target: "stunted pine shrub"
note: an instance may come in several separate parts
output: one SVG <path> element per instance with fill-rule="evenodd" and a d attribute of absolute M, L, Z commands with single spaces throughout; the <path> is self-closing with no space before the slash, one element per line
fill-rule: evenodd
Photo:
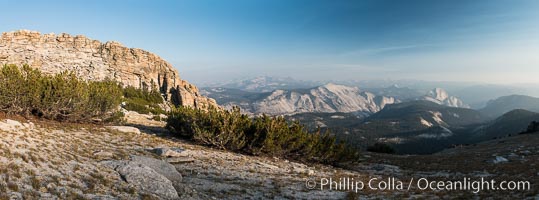
<path fill-rule="evenodd" d="M 317 162 L 322 163 L 333 164 L 346 161 L 353 161 L 357 159 L 357 151 L 340 142 L 337 142 L 334 136 L 328 133 L 308 133 L 303 126 L 297 122 L 288 123 L 283 117 L 274 117 L 262 116 L 251 119 L 247 116 L 241 113 L 239 108 L 235 108 L 229 111 L 225 111 L 214 109 L 210 109 L 207 111 L 185 107 L 179 107 L 169 114 L 167 121 L 167 128 L 174 134 L 179 137 L 187 138 L 199 144 L 220 148 L 253 155 L 273 156 L 301 161 Z"/>
<path fill-rule="evenodd" d="M 99 119 L 105 120 L 112 116 L 116 116 L 114 109 L 121 103 L 122 88 L 117 82 L 109 80 L 99 81 L 83 81 L 76 77 L 74 73 L 65 72 L 54 75 L 44 75 L 41 72 L 26 65 L 20 68 L 14 65 L 4 65 L 0 71 L 0 111 L 10 114 L 34 115 L 54 120 L 78 122 Z"/>
<path fill-rule="evenodd" d="M 148 102 L 151 103 L 160 104 L 158 103 L 163 103 L 163 99 L 160 92 L 158 91 L 156 86 L 154 84 L 151 91 L 148 91 L 148 89 L 139 89 L 132 86 L 128 86 L 124 88 L 123 93 L 124 97 L 132 99 L 138 98 Z"/>
<path fill-rule="evenodd" d="M 151 113 L 154 114 L 163 114 L 166 112 L 158 105 L 164 102 L 160 92 L 158 91 L 156 86 L 154 85 L 151 91 L 146 88 L 140 89 L 130 86 L 125 87 L 123 91 L 123 95 L 125 98 L 126 105 L 124 107 L 125 109 L 138 112 L 138 113 L 147 114 Z"/>
<path fill-rule="evenodd" d="M 246 116 L 239 113 L 239 110 L 229 111 L 220 111 L 216 109 L 211 109 L 207 111 L 203 111 L 186 107 L 179 107 L 170 114 L 167 120 L 167 127 L 171 130 L 178 136 L 189 139 L 191 139 L 198 143 L 223 149 L 234 150 L 239 150 L 243 149 L 246 143 L 245 134 L 250 125 L 250 119 Z"/>
<path fill-rule="evenodd" d="M 394 148 L 387 144 L 383 143 L 376 143 L 371 146 L 367 147 L 367 151 L 379 153 L 394 154 L 396 152 Z"/>

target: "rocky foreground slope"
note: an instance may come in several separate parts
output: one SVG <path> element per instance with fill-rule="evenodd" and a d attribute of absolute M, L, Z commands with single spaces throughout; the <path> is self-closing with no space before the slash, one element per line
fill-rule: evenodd
<path fill-rule="evenodd" d="M 532 134 L 502 139 L 475 146 L 463 147 L 433 155 L 413 156 L 388 155 L 364 153 L 362 162 L 343 166 L 347 169 L 314 164 L 302 164 L 282 159 L 241 155 L 191 144 L 185 141 L 168 137 L 162 122 L 149 120 L 150 116 L 127 112 L 126 116 L 131 126 L 106 126 L 60 123 L 28 119 L 15 116 L 2 116 L 0 120 L 0 199 L 322 199 L 437 198 L 478 198 L 483 197 L 538 198 L 537 178 L 539 174 L 537 169 L 539 150 L 536 146 L 539 134 Z M 371 179 L 374 188 L 395 181 L 407 181 L 413 178 L 426 178 L 432 180 L 461 180 L 465 177 L 476 179 L 483 177 L 488 178 L 532 181 L 532 189 L 524 191 L 481 191 L 477 193 L 470 191 L 435 191 L 421 189 L 413 185 L 408 189 L 389 188 L 376 190 L 367 188 L 357 191 L 345 188 L 329 190 L 327 186 L 321 190 L 321 179 L 341 180 L 346 177 L 367 184 Z"/>
<path fill-rule="evenodd" d="M 304 187 L 306 178 L 313 176 L 329 176 L 335 173 L 337 169 L 325 166 L 308 166 L 303 164 L 270 158 L 248 156 L 216 150 L 190 144 L 184 141 L 164 136 L 163 122 L 149 120 L 147 115 L 127 112 L 128 121 L 140 124 L 131 126 L 102 126 L 60 123 L 47 121 L 37 121 L 14 117 L 0 119 L 0 199 L 191 199 L 284 198 L 296 198 L 307 199 L 313 197 L 328 199 L 341 199 L 346 193 L 309 190 Z M 339 173 L 351 173 L 339 169 Z"/>
<path fill-rule="evenodd" d="M 53 74 L 62 72 L 67 70 L 76 73 L 79 77 L 91 80 L 102 80 L 108 78 L 118 81 L 124 84 L 138 88 L 148 88 L 157 87 L 164 95 L 167 100 L 177 105 L 185 105 L 203 108 L 211 105 L 216 106 L 215 101 L 200 95 L 197 87 L 180 78 L 178 71 L 169 63 L 153 53 L 140 49 L 126 47 L 117 42 L 102 42 L 88 38 L 82 35 L 73 36 L 65 33 L 59 34 L 43 34 L 34 31 L 21 30 L 3 33 L 0 39 L 0 64 L 15 64 L 20 66 L 27 64 L 44 72 Z"/>

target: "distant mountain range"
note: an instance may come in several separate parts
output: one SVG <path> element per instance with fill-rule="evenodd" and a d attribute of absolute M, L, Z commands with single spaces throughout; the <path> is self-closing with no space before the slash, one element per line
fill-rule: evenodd
<path fill-rule="evenodd" d="M 514 135 L 519 133 L 525 131 L 530 122 L 535 121 L 539 121 L 539 113 L 521 109 L 516 109 L 506 113 L 492 121 L 476 128 L 472 131 L 473 135 L 471 139 L 481 141 L 499 137 L 506 137 L 511 134 Z"/>
<path fill-rule="evenodd" d="M 209 88 L 220 88 L 237 89 L 249 92 L 263 93 L 264 92 L 271 92 L 275 90 L 308 89 L 331 83 L 353 87 L 359 87 L 364 91 L 372 93 L 378 96 L 394 97 L 403 101 L 413 100 L 424 95 L 433 88 L 442 88 L 452 95 L 457 97 L 472 108 L 477 109 L 483 108 L 488 101 L 502 96 L 506 96 L 514 94 L 519 94 L 531 96 L 539 96 L 538 84 L 505 85 L 465 82 L 453 82 L 433 81 L 411 80 L 339 80 L 317 81 L 308 81 L 298 80 L 288 77 L 258 76 L 260 77 L 249 78 L 220 83 L 205 84 L 204 87 Z"/>
<path fill-rule="evenodd" d="M 521 95 L 512 95 L 500 97 L 494 100 L 489 101 L 485 107 L 479 110 L 484 114 L 489 117 L 494 118 L 498 117 L 512 110 L 517 109 L 523 109 L 536 112 L 539 112 L 539 98 L 529 96 Z"/>
<path fill-rule="evenodd" d="M 295 89 L 285 90 L 279 89 L 271 92 L 257 93 L 234 89 L 220 87 L 216 88 L 203 88 L 201 93 L 214 99 L 221 105 L 228 108 L 235 106 L 239 106 L 244 112 L 254 114 L 283 115 L 290 115 L 300 113 L 331 113 L 335 112 L 354 113 L 358 113 L 364 115 L 369 115 L 378 112 L 387 105 L 417 99 L 430 101 L 442 105 L 453 107 L 470 107 L 454 96 L 450 96 L 446 91 L 440 88 L 436 88 L 422 96 L 412 97 L 401 99 L 397 98 L 399 92 L 399 88 L 395 86 L 385 91 L 388 96 L 377 95 L 371 92 L 361 90 L 357 87 L 353 87 L 329 83 L 324 85 L 308 89 Z M 403 91 L 409 91 L 410 89 L 404 87 Z M 379 93 L 384 93 L 379 90 Z"/>
<path fill-rule="evenodd" d="M 487 102 L 482 109 L 474 109 L 459 97 L 452 95 L 444 89 L 438 87 L 430 90 L 419 90 L 393 84 L 387 87 L 375 88 L 365 88 L 329 83 L 319 86 L 305 88 L 285 89 L 281 87 L 292 87 L 299 84 L 284 83 L 287 79 L 276 79 L 284 82 L 277 84 L 269 84 L 275 80 L 266 77 L 255 81 L 248 81 L 233 88 L 217 87 L 202 88 L 201 93 L 215 99 L 221 105 L 228 108 L 239 106 L 245 113 L 254 114 L 285 115 L 286 119 L 299 121 L 313 131 L 319 128 L 336 134 L 338 138 L 358 147 L 363 148 L 378 142 L 387 143 L 396 149 L 398 153 L 409 154 L 421 154 L 437 152 L 457 144 L 470 144 L 518 133 L 526 129 L 529 123 L 534 120 L 539 121 L 539 98 L 521 95 L 515 95 L 503 96 Z M 497 86 L 487 86 L 484 92 L 476 92 L 480 95 L 492 96 Z M 473 93 L 475 89 L 467 89 L 458 93 L 463 94 Z M 507 93 L 513 90 L 509 88 L 499 93 Z M 251 91 L 247 91 L 236 88 L 241 86 Z M 262 92 L 260 91 L 280 88 L 270 91 Z"/>
<path fill-rule="evenodd" d="M 311 88 L 324 84 L 320 82 L 295 80 L 289 77 L 281 77 L 261 76 L 252 78 L 237 80 L 232 81 L 224 83 L 214 84 L 210 84 L 206 87 L 215 88 L 222 88 L 237 89 L 249 92 L 263 93 L 264 92 L 271 92 L 275 90 L 282 89 L 288 89 Z"/>
<path fill-rule="evenodd" d="M 484 122 L 486 119 L 481 113 L 475 110 L 464 108 L 451 107 L 424 100 L 419 100 L 417 101 L 413 101 L 397 104 L 389 105 L 379 112 L 367 118 L 366 122 L 381 121 L 386 121 L 397 122 L 397 124 L 401 124 L 403 122 L 408 123 L 404 126 L 412 128 L 416 127 L 425 128 L 436 126 L 452 127 Z"/>
<path fill-rule="evenodd" d="M 526 130 L 531 121 L 539 121 L 539 114 L 534 112 L 520 109 L 512 110 L 497 118 L 493 119 L 476 110 L 464 108 L 449 107 L 424 100 L 418 100 L 388 105 L 378 112 L 368 117 L 352 115 L 345 113 L 305 113 L 293 115 L 287 118 L 306 123 L 313 131 L 318 127 L 328 129 L 337 134 L 340 139 L 360 148 L 364 148 L 377 142 L 381 142 L 389 144 L 403 154 L 418 154 L 433 153 L 450 147 L 457 144 L 470 144 L 517 134 Z"/>
<path fill-rule="evenodd" d="M 381 142 L 389 144 L 395 148 L 399 153 L 408 154 L 418 154 L 433 153 L 450 147 L 456 144 L 470 144 L 517 134 L 524 131 L 532 121 L 539 121 L 539 113 L 529 111 L 520 109 L 512 110 L 497 118 L 492 120 L 478 111 L 470 109 L 449 107 L 426 101 L 413 101 L 397 104 L 389 105 L 379 112 L 362 120 L 364 122 L 357 124 L 353 124 L 346 129 L 347 133 L 338 135 L 344 140 L 361 148 L 377 142 Z"/>
<path fill-rule="evenodd" d="M 368 135 L 373 138 L 384 138 L 381 140 L 393 143 L 402 143 L 406 140 L 427 138 L 425 139 L 438 139 L 448 137 L 453 135 L 452 130 L 461 128 L 473 124 L 478 124 L 487 120 L 480 112 L 471 109 L 450 107 L 434 103 L 429 101 L 420 100 L 418 101 L 413 101 L 397 104 L 389 105 L 379 112 L 365 119 L 363 123 L 355 128 L 362 135 Z"/>
<path fill-rule="evenodd" d="M 359 88 L 333 84 L 324 85 L 309 89 L 275 90 L 271 92 L 254 94 L 249 92 L 242 92 L 232 89 L 212 89 L 204 88 L 204 94 L 215 98 L 222 105 L 226 107 L 238 106 L 247 113 L 277 115 L 288 115 L 300 113 L 308 113 L 312 112 L 319 113 L 331 113 L 335 112 L 356 113 L 362 113 L 367 115 L 380 111 L 385 105 L 400 102 L 393 97 L 377 96 L 369 92 L 361 91 Z M 237 94 L 232 97 L 230 92 Z"/>
<path fill-rule="evenodd" d="M 392 97 L 403 100 L 404 101 L 416 99 L 416 98 L 421 96 L 425 94 L 417 90 L 409 88 L 410 87 L 402 87 L 396 84 L 395 84 L 388 87 L 374 88 L 367 88 L 368 91 L 378 96 L 387 96 Z"/>

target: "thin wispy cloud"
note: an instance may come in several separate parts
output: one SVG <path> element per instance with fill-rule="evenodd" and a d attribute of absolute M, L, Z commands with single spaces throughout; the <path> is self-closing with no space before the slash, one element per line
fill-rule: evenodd
<path fill-rule="evenodd" d="M 345 56 L 343 57 L 350 56 L 358 56 L 373 55 L 386 53 L 390 52 L 401 51 L 411 50 L 423 48 L 427 47 L 431 47 L 436 46 L 433 44 L 416 44 L 412 45 L 392 46 L 376 48 L 364 49 L 359 49 L 343 53 L 339 56 Z"/>
<path fill-rule="evenodd" d="M 103 10 L 103 1 L 67 1 L 57 4 L 30 0 L 24 5 L 7 1 L 4 6 L 12 8 L 1 12 L 0 30 L 7 31 L 22 29 L 60 33 L 83 34 L 98 40 L 115 40 L 129 46 L 148 50 L 175 64 L 182 77 L 196 84 L 207 80 L 222 81 L 259 73 L 298 77 L 309 79 L 339 79 L 344 77 L 377 79 L 395 78 L 422 79 L 438 76 L 446 80 L 461 80 L 463 76 L 449 70 L 468 70 L 460 72 L 479 80 L 490 81 L 502 74 L 513 74 L 517 71 L 529 71 L 538 68 L 534 56 L 529 56 L 526 51 L 538 52 L 539 30 L 539 1 L 527 0 L 512 2 L 503 0 L 481 1 L 360 1 L 354 0 L 332 1 L 319 0 L 275 1 L 214 1 L 194 0 L 150 2 L 142 1 L 130 4 L 119 1 L 106 2 L 108 10 Z M 532 78 L 514 75 L 508 78 L 506 82 L 520 82 L 519 77 Z M 20 9 L 26 10 L 22 17 Z M 48 9 L 55 12 L 40 12 Z"/>

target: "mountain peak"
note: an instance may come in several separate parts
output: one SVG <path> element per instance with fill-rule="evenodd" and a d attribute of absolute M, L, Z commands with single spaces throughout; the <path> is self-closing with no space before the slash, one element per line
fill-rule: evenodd
<path fill-rule="evenodd" d="M 449 98 L 449 94 L 444 89 L 440 88 L 435 88 L 433 89 L 427 93 L 427 96 L 429 96 L 441 101 L 443 101 Z"/>
<path fill-rule="evenodd" d="M 343 85 L 332 83 L 328 83 L 324 85 L 319 87 L 320 88 L 324 88 L 330 91 L 334 92 L 339 91 L 343 91 L 347 90 L 351 91 L 355 91 L 359 92 L 359 88 L 355 87 L 351 87 L 349 86 Z"/>
<path fill-rule="evenodd" d="M 450 96 L 447 91 L 441 88 L 434 88 L 421 98 L 419 99 L 426 100 L 442 105 L 444 105 L 452 107 L 456 107 L 469 108 L 469 106 L 465 104 L 462 100 L 457 97 L 453 96 Z"/>
<path fill-rule="evenodd" d="M 496 117 L 515 109 L 523 109 L 535 112 L 539 112 L 539 99 L 531 96 L 521 95 L 511 95 L 507 96 L 503 96 L 493 100 L 490 100 L 485 107 L 481 109 L 481 112 L 491 117 Z"/>

